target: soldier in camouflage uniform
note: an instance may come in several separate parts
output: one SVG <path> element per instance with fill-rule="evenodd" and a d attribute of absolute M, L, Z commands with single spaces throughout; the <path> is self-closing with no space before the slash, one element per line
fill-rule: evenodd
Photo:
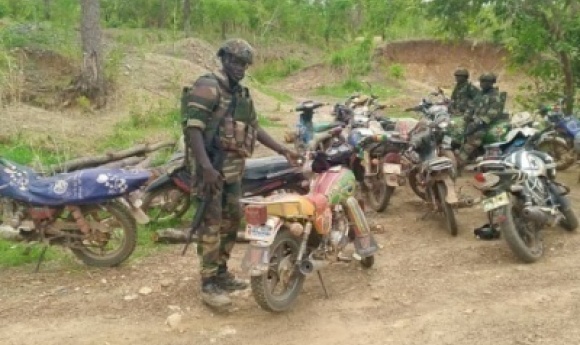
<path fill-rule="evenodd" d="M 465 69 L 461 68 L 456 70 L 454 74 L 456 81 L 456 85 L 451 94 L 451 103 L 449 107 L 449 111 L 451 115 L 464 116 L 468 110 L 472 107 L 474 101 L 480 92 L 480 90 L 469 81 L 469 72 Z"/>
<path fill-rule="evenodd" d="M 203 301 L 213 307 L 222 307 L 232 304 L 226 292 L 247 288 L 247 284 L 228 271 L 227 263 L 236 239 L 241 220 L 241 208 L 239 204 L 241 193 L 241 182 L 246 158 L 252 155 L 256 140 L 278 153 L 285 156 L 291 162 L 297 158 L 297 154 L 278 143 L 259 126 L 254 104 L 247 88 L 240 85 L 246 70 L 253 60 L 253 49 L 246 41 L 239 39 L 225 41 L 217 54 L 221 60 L 222 68 L 219 72 L 204 75 L 197 79 L 191 88 L 185 88 L 182 97 L 183 128 L 185 139 L 187 156 L 195 175 L 197 197 L 202 198 L 205 192 L 213 194 L 203 219 L 203 225 L 199 230 L 197 251 L 200 263 L 200 272 L 202 280 L 201 292 Z M 226 155 L 222 171 L 216 171 L 209 160 L 213 153 L 208 150 L 213 139 L 218 139 L 219 149 Z"/>
<path fill-rule="evenodd" d="M 460 151 L 459 158 L 459 164 L 462 168 L 469 160 L 473 159 L 472 155 L 482 144 L 482 140 L 489 127 L 504 118 L 503 110 L 504 104 L 499 93 L 498 89 L 493 87 L 496 81 L 496 76 L 492 73 L 486 73 L 481 75 L 479 79 L 480 83 L 481 91 L 480 95 L 475 99 L 473 107 L 465 116 L 466 125 L 465 136 L 465 141 Z"/>

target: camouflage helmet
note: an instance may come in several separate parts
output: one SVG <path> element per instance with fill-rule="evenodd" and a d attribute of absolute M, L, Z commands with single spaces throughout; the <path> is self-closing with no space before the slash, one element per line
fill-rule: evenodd
<path fill-rule="evenodd" d="M 463 68 L 459 68 L 454 72 L 454 76 L 462 76 L 469 77 L 469 73 L 467 69 Z"/>
<path fill-rule="evenodd" d="M 246 41 L 242 39 L 231 39 L 224 42 L 218 50 L 217 55 L 220 58 L 227 54 L 232 55 L 240 59 L 249 64 L 253 64 L 253 59 L 254 51 L 251 45 Z"/>
<path fill-rule="evenodd" d="M 497 79 L 496 75 L 492 73 L 483 73 L 479 78 L 479 80 L 480 82 L 485 81 L 493 83 L 495 83 Z"/>

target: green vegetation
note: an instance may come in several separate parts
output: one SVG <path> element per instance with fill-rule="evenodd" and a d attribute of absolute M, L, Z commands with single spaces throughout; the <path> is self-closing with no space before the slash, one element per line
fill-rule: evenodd
<path fill-rule="evenodd" d="M 303 62 L 299 60 L 292 58 L 286 58 L 288 59 L 270 61 L 262 64 L 253 71 L 252 76 L 255 80 L 261 83 L 265 84 L 282 79 L 301 69 L 303 66 Z"/>
<path fill-rule="evenodd" d="M 369 86 L 365 83 L 356 79 L 349 79 L 339 84 L 322 86 L 316 89 L 316 94 L 336 97 L 345 98 L 355 92 L 359 92 L 369 94 Z M 384 100 L 397 95 L 399 90 L 387 88 L 379 85 L 372 85 L 372 93 L 376 95 L 381 99 Z"/>

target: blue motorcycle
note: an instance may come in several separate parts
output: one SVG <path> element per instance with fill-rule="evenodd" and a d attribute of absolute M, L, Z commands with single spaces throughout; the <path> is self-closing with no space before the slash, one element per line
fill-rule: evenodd
<path fill-rule="evenodd" d="M 146 222 L 140 217 L 145 216 L 140 209 L 131 202 L 129 194 L 144 185 L 150 177 L 150 172 L 143 170 L 134 170 L 93 168 L 58 174 L 46 177 L 25 166 L 20 165 L 0 157 L 0 204 L 2 208 L 0 227 L 5 231 L 10 230 L 15 234 L 13 239 L 28 241 L 37 241 L 45 245 L 39 258 L 37 271 L 48 245 L 59 245 L 69 248 L 73 254 L 89 266 L 108 267 L 119 265 L 131 255 L 137 243 L 136 219 Z"/>

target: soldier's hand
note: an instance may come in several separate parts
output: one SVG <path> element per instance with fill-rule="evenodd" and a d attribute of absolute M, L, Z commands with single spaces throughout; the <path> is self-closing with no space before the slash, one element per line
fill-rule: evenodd
<path fill-rule="evenodd" d="M 298 160 L 300 157 L 300 155 L 292 150 L 286 149 L 283 153 L 283 154 L 289 163 L 293 166 L 297 166 L 298 164 Z"/>
<path fill-rule="evenodd" d="M 205 184 L 206 188 L 208 188 L 213 192 L 219 190 L 220 186 L 220 182 L 222 179 L 222 177 L 220 173 L 212 167 L 205 169 L 203 169 L 203 183 Z"/>

